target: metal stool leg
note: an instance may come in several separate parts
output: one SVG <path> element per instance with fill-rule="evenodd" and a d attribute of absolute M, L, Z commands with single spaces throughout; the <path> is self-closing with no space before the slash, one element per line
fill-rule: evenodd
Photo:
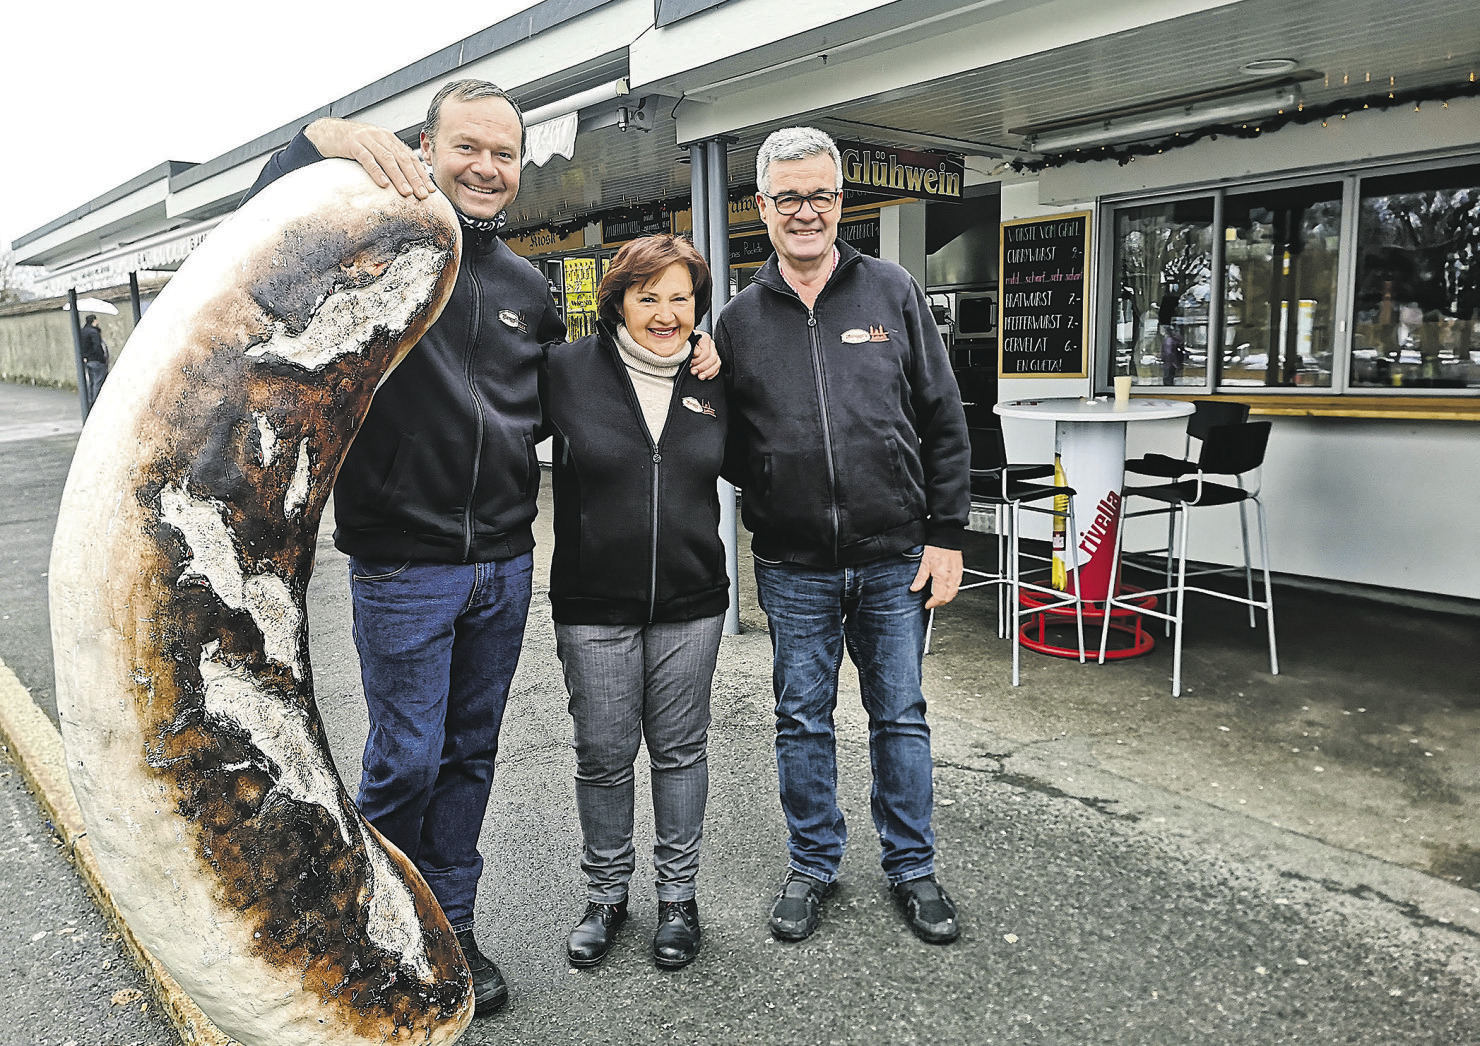
<path fill-rule="evenodd" d="M 1116 598 L 1117 594 L 1118 568 L 1123 548 L 1125 532 L 1124 502 L 1122 500 L 1121 517 L 1117 522 L 1113 563 L 1118 567 L 1112 575 L 1104 603 L 1098 663 L 1104 664 L 1107 651 L 1108 637 L 1113 611 L 1118 605 Z M 1168 554 L 1171 548 L 1169 531 Z"/>
<path fill-rule="evenodd" d="M 1009 594 L 1010 598 L 1010 608 L 1009 612 L 1012 629 L 1012 686 L 1020 686 L 1020 635 L 1021 613 L 1019 565 L 1019 556 L 1020 506 L 1014 502 L 1008 510 L 1011 518 L 1010 535 L 1008 541 L 1010 560 L 1009 566 L 1010 578 Z"/>
<path fill-rule="evenodd" d="M 1083 598 L 1079 572 L 1077 531 L 1073 509 L 1073 497 L 1067 498 L 1068 548 L 1073 580 L 1075 603 L 1074 601 L 1079 651 L 1079 662 L 1083 665 L 1086 661 L 1086 653 L 1083 620 Z"/>
<path fill-rule="evenodd" d="M 1008 572 L 1008 546 L 1011 536 L 1006 532 L 1011 525 L 1011 516 L 1002 511 L 1004 506 L 998 505 L 998 583 L 992 593 L 998 603 L 998 639 L 1008 639 L 1008 606 L 1002 600 L 1002 580 Z"/>
<path fill-rule="evenodd" d="M 1248 611 L 1249 625 L 1252 629 L 1257 626 L 1255 614 L 1249 536 L 1246 510 L 1248 501 L 1243 501 L 1238 504 L 1244 560 L 1244 572 L 1246 584 L 1246 597 L 1249 602 Z"/>
<path fill-rule="evenodd" d="M 1178 555 L 1178 575 L 1176 587 L 1174 658 L 1172 688 L 1172 697 L 1180 696 L 1183 640 L 1185 619 L 1186 571 L 1186 554 L 1190 521 L 1186 509 L 1186 503 L 1177 505 L 1179 530 Z"/>
<path fill-rule="evenodd" d="M 1271 675 L 1278 675 L 1278 670 L 1274 618 L 1273 600 L 1269 566 L 1270 561 L 1267 538 L 1267 523 L 1264 507 L 1258 498 L 1254 497 L 1259 534 L 1264 585 L 1264 598 L 1270 653 Z"/>

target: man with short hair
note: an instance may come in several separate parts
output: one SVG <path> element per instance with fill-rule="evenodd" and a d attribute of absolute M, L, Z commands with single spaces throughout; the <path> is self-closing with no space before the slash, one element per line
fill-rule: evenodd
<path fill-rule="evenodd" d="M 85 392 L 89 409 L 95 402 L 108 373 L 109 354 L 95 315 L 86 315 L 81 332 L 81 354 L 84 364 Z"/>
<path fill-rule="evenodd" d="M 354 628 L 370 722 L 357 803 L 368 820 L 417 865 L 448 917 L 472 969 L 477 1015 L 487 1015 L 507 1002 L 508 988 L 497 966 L 481 952 L 474 935 L 475 896 L 484 863 L 477 847 L 491 787 L 500 727 L 522 644 L 531 593 L 533 533 L 540 469 L 534 446 L 545 434 L 540 388 L 545 352 L 567 334 L 543 275 L 498 238 L 518 189 L 526 135 L 522 114 L 511 96 L 490 82 L 469 79 L 447 82 L 432 99 L 419 141 L 426 164 L 390 131 L 365 122 L 330 118 L 316 120 L 269 160 L 248 198 L 277 178 L 328 156 L 356 160 L 377 184 L 422 199 L 439 190 L 453 205 L 461 227 L 463 251 L 454 290 L 439 318 L 379 388 L 334 484 L 335 545 L 350 556 Z M 719 366 L 711 348 L 693 359 L 694 373 L 712 378 Z"/>
<path fill-rule="evenodd" d="M 390 131 L 338 118 L 315 121 L 270 159 L 252 192 L 297 168 L 330 156 L 355 159 L 377 183 L 423 199 L 439 189 L 454 206 L 462 227 L 463 253 L 453 293 L 441 315 L 379 389 L 343 464 L 334 489 L 336 546 L 350 556 L 354 628 L 370 722 L 357 803 L 368 820 L 415 863 L 442 904 L 472 969 L 478 1016 L 503 1006 L 509 991 L 496 965 L 481 953 L 474 936 L 474 901 L 483 863 L 477 844 L 492 784 L 499 731 L 522 643 L 531 594 L 533 523 L 540 474 L 534 448 L 542 420 L 538 381 L 546 346 L 564 339 L 565 330 L 543 277 L 496 236 L 518 188 L 525 127 L 516 103 L 492 83 L 462 79 L 445 85 L 431 102 L 420 142 L 432 172 Z"/>
<path fill-rule="evenodd" d="M 743 519 L 751 533 L 758 593 L 772 633 L 777 726 L 776 753 L 782 806 L 789 828 L 789 868 L 769 915 L 772 935 L 789 942 L 807 938 L 819 925 L 822 901 L 834 890 L 846 840 L 846 824 L 837 802 L 834 722 L 839 668 L 845 648 L 858 670 L 862 701 L 868 713 L 873 780 L 871 808 L 890 889 L 913 932 L 929 943 L 950 943 L 960 934 L 956 908 L 935 877 L 931 752 L 920 676 L 927 611 L 953 600 L 962 575 L 961 538 L 969 516 L 969 441 L 959 392 L 924 293 L 904 269 L 837 243 L 843 180 L 840 154 L 830 137 L 814 128 L 785 128 L 767 138 L 757 156 L 757 203 L 776 253 L 725 309 L 714 330 L 731 405 L 732 479 L 743 488 Z"/>

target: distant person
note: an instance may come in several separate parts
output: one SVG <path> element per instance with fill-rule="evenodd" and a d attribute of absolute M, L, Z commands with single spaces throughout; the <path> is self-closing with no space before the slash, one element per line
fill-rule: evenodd
<path fill-rule="evenodd" d="M 838 802 L 834 719 L 839 669 L 845 650 L 855 664 L 867 716 L 873 781 L 871 807 L 891 891 L 910 928 L 927 943 L 948 943 L 959 936 L 957 909 L 935 876 L 932 760 L 920 674 L 928 611 L 954 599 L 962 573 L 961 545 L 969 514 L 969 445 L 960 394 L 925 295 L 906 270 L 837 242 L 843 179 L 840 155 L 830 136 L 804 126 L 775 131 L 758 150 L 756 201 L 776 252 L 721 314 L 714 333 L 724 367 L 738 471 L 728 477 L 743 488 L 743 519 L 750 531 L 760 605 L 768 617 L 773 648 L 780 796 L 789 831 L 789 867 L 770 912 L 770 933 L 784 941 L 802 940 L 817 930 L 823 901 L 834 889 L 848 834 Z"/>
<path fill-rule="evenodd" d="M 1179 283 L 1175 282 L 1169 284 L 1159 303 L 1157 324 L 1160 343 L 1160 360 L 1162 368 L 1162 385 L 1174 385 L 1182 374 L 1185 358 L 1185 343 L 1179 321 L 1182 295 Z"/>
<path fill-rule="evenodd" d="M 87 315 L 81 330 L 81 353 L 84 364 L 84 372 L 86 385 L 85 392 L 89 409 L 95 404 L 99 393 L 107 376 L 110 357 L 107 346 L 97 322 L 97 315 Z"/>
<path fill-rule="evenodd" d="M 724 386 L 689 375 L 690 338 L 710 299 L 711 277 L 707 265 L 688 239 L 662 234 L 630 241 L 617 254 L 598 288 L 598 332 L 549 352 L 548 409 L 555 438 L 553 473 L 555 542 L 549 592 L 574 729 L 576 801 L 584 844 L 581 865 L 587 881 L 587 906 L 567 940 L 568 961 L 581 968 L 602 962 L 628 915 L 629 882 L 634 870 L 634 763 L 644 740 L 650 765 L 658 921 L 651 952 L 658 966 L 671 969 L 687 965 L 699 955 L 701 939 L 696 889 L 708 785 L 707 747 L 711 686 L 730 593 L 716 491 L 727 436 Z"/>

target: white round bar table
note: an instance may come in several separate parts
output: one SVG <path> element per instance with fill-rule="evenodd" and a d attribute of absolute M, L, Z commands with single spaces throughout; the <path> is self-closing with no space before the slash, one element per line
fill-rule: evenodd
<path fill-rule="evenodd" d="M 1080 596 L 1087 601 L 1104 602 L 1116 577 L 1115 551 L 1123 483 L 1127 425 L 1132 422 L 1171 419 L 1192 414 L 1192 402 L 1138 398 L 1117 404 L 1112 397 L 1024 399 L 997 403 L 993 409 L 999 416 L 1031 420 L 1052 420 L 1055 424 L 1055 443 L 1066 484 L 1076 491 L 1073 508 L 1078 532 L 1078 545 L 1073 554 L 1079 570 Z M 1065 563 L 1065 575 L 1072 585 L 1072 565 Z"/>

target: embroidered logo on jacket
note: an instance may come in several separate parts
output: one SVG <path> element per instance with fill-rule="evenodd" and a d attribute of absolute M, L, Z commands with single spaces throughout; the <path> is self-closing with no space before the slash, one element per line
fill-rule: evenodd
<path fill-rule="evenodd" d="M 889 334 L 884 328 L 880 327 L 871 326 L 869 332 L 869 340 L 873 342 L 886 342 L 890 340 Z"/>
<path fill-rule="evenodd" d="M 499 310 L 498 316 L 499 320 L 509 327 L 516 329 L 523 333 L 528 333 L 529 328 L 522 314 L 516 311 L 507 309 Z"/>
<path fill-rule="evenodd" d="M 840 337 L 842 342 L 850 344 L 860 344 L 870 340 L 870 333 L 860 328 L 856 328 L 843 331 Z"/>
<path fill-rule="evenodd" d="M 712 417 L 717 417 L 716 411 L 708 401 L 700 400 L 691 396 L 685 396 L 681 401 L 682 405 L 691 411 Z"/>

